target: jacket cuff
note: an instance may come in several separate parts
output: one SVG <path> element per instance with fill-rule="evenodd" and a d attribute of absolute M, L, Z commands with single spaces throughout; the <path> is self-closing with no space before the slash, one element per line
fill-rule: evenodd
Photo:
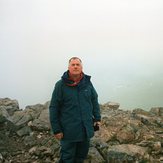
<path fill-rule="evenodd" d="M 101 119 L 95 119 L 94 117 L 93 121 L 96 122 L 101 122 Z"/>
<path fill-rule="evenodd" d="M 53 132 L 53 134 L 57 134 L 63 132 L 59 130 L 57 130 Z"/>

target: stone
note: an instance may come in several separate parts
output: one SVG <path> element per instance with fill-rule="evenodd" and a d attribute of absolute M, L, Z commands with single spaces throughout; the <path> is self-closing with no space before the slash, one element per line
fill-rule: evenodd
<path fill-rule="evenodd" d="M 11 116 L 15 113 L 14 112 L 19 110 L 19 105 L 17 100 L 12 100 L 9 98 L 0 98 L 0 106 L 5 108 L 9 115 Z"/>
<path fill-rule="evenodd" d="M 121 143 L 128 143 L 132 142 L 135 138 L 135 134 L 132 128 L 126 127 L 123 128 L 118 132 L 116 136 L 117 140 Z"/>
<path fill-rule="evenodd" d="M 163 107 L 154 107 L 150 109 L 150 113 L 158 116 L 163 116 Z"/>
<path fill-rule="evenodd" d="M 17 131 L 16 133 L 20 136 L 30 135 L 31 131 L 32 132 L 30 128 L 27 126 L 26 126 L 22 128 Z"/>
<path fill-rule="evenodd" d="M 105 106 L 103 107 L 107 107 L 111 109 L 116 110 L 119 108 L 120 104 L 116 102 L 109 102 L 103 105 Z"/>
<path fill-rule="evenodd" d="M 119 161 L 124 162 L 132 162 L 141 161 L 145 161 L 148 156 L 147 149 L 148 148 L 141 147 L 136 145 L 130 144 L 124 144 L 120 145 L 114 145 L 108 149 L 107 157 L 107 161 L 110 162 L 115 162 Z"/>

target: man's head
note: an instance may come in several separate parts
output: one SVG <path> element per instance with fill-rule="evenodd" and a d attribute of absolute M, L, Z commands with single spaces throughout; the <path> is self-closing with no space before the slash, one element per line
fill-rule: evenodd
<path fill-rule="evenodd" d="M 70 57 L 68 69 L 71 75 L 76 76 L 80 75 L 82 71 L 82 62 L 80 58 L 76 57 L 72 57 L 71 59 Z"/>

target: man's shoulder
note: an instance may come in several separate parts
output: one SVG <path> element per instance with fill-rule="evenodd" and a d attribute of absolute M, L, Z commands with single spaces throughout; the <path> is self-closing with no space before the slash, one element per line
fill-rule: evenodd
<path fill-rule="evenodd" d="M 62 79 L 61 79 L 57 81 L 55 85 L 57 86 L 61 86 L 63 83 Z"/>
<path fill-rule="evenodd" d="M 86 74 L 84 74 L 84 79 L 87 84 L 90 84 L 91 82 L 91 76 L 90 76 Z"/>
<path fill-rule="evenodd" d="M 91 78 L 91 76 L 87 74 L 84 74 L 85 78 L 90 80 Z"/>

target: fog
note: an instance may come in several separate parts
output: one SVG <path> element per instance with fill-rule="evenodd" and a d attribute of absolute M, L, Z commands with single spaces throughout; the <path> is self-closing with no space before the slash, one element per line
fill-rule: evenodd
<path fill-rule="evenodd" d="M 25 108 L 25 106 L 40 103 L 44 103 L 50 100 L 55 83 L 67 69 L 69 57 L 77 56 L 82 59 L 85 73 L 92 76 L 91 79 L 98 93 L 99 99 L 99 103 L 103 104 L 109 101 L 119 102 L 122 109 L 143 108 L 147 110 L 155 106 L 163 106 L 163 25 L 163 0 L 122 0 L 81 0 L 62 0 L 58 1 L 54 0 L 13 0 L 1 0 L 0 3 L 0 98 L 8 97 L 12 99 L 17 99 L 21 108 Z"/>

